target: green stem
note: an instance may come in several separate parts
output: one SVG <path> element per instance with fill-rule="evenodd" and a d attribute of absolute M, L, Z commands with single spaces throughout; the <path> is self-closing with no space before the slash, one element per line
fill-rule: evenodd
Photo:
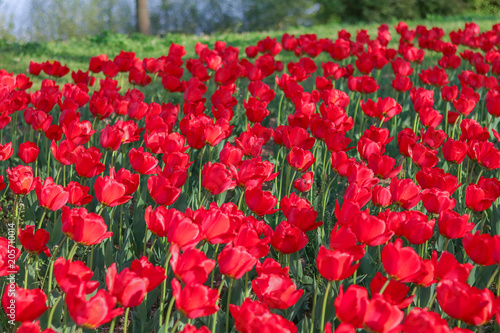
<path fill-rule="evenodd" d="M 313 302 L 312 312 L 311 325 L 311 332 L 314 332 L 315 316 L 317 300 L 318 285 L 318 276 L 316 276 L 315 280 L 315 284 L 316 284 L 314 293 Z"/>
<path fill-rule="evenodd" d="M 43 213 L 38 225 L 37 229 L 41 229 L 42 227 L 43 222 L 47 212 L 47 209 L 44 209 Z"/>
<path fill-rule="evenodd" d="M 160 304 L 160 327 L 162 326 L 162 322 L 163 316 L 162 318 L 164 306 L 165 305 L 166 289 L 167 279 L 165 279 L 162 283 L 161 295 Z M 172 254 L 167 248 L 168 253 L 165 264 L 164 263 L 165 274 L 167 274 L 169 265 L 169 261 Z M 170 316 L 169 312 L 167 315 L 169 321 Z M 168 324 L 168 320 L 164 323 Z M 172 295 L 172 300 L 174 300 L 174 298 Z M 170 310 L 171 312 L 170 303 L 169 305 Z"/>
<path fill-rule="evenodd" d="M 168 323 L 169 323 L 173 306 L 175 302 L 175 298 L 172 294 L 172 297 L 170 301 L 168 306 L 166 318 L 165 324 L 168 328 Z M 159 323 L 160 327 L 161 327 L 163 323 L 162 320 L 163 317 L 161 313 L 160 314 Z"/>
<path fill-rule="evenodd" d="M 68 259 L 68 260 L 72 260 L 72 259 L 76 252 L 78 245 L 78 244 L 79 243 L 75 242 L 69 254 Z"/>
<path fill-rule="evenodd" d="M 383 123 L 384 123 L 385 117 L 383 117 L 380 122 L 378 127 L 382 127 Z"/>
<path fill-rule="evenodd" d="M 55 309 L 58 303 L 61 299 L 63 294 L 61 294 L 57 299 L 54 304 L 53 304 L 50 312 L 49 315 L 48 321 L 47 328 L 50 328 L 52 323 L 52 319 L 54 314 Z"/>
<path fill-rule="evenodd" d="M 212 270 L 211 279 L 211 288 L 213 288 L 214 279 L 215 273 L 215 269 Z M 214 256 L 214 260 L 216 259 L 217 255 L 217 254 L 219 247 L 220 244 L 217 244 L 215 250 Z"/>
<path fill-rule="evenodd" d="M 490 289 L 489 288 L 491 285 L 496 275 L 497 274 L 498 274 L 500 270 L 500 266 L 497 266 L 497 267 L 492 275 L 489 280 L 487 284 L 486 289 Z"/>
<path fill-rule="evenodd" d="M 180 318 L 178 318 L 175 323 L 173 327 L 172 328 L 171 332 L 174 333 L 176 331 L 177 327 L 178 326 L 180 322 Z"/>
<path fill-rule="evenodd" d="M 202 183 L 201 176 L 202 178 L 203 157 L 206 146 L 204 146 L 200 154 L 199 168 L 198 183 L 198 202 L 201 202 L 201 191 Z"/>
<path fill-rule="evenodd" d="M 248 296 L 249 289 L 248 288 L 249 276 L 247 275 L 249 275 L 247 271 L 245 274 L 245 298 L 249 297 Z"/>
<path fill-rule="evenodd" d="M 443 251 L 447 251 L 448 245 L 450 240 L 451 239 L 447 238 L 444 246 Z"/>
<path fill-rule="evenodd" d="M 215 312 L 213 316 L 212 327 L 211 331 L 214 332 L 216 332 L 217 314 L 217 312 Z M 226 277 L 222 276 L 221 283 L 219 287 L 218 291 L 219 299 L 223 287 L 225 283 L 225 278 Z"/>
<path fill-rule="evenodd" d="M 27 289 L 28 289 L 28 283 L 29 261 L 31 257 L 31 253 L 30 255 L 29 253 L 26 259 L 25 273 L 24 284 L 24 288 Z"/>
<path fill-rule="evenodd" d="M 320 328 L 324 328 L 325 318 L 326 307 L 328 299 L 328 295 L 331 287 L 332 281 L 328 281 L 327 287 L 324 296 L 322 308 L 321 321 Z"/>
<path fill-rule="evenodd" d="M 229 321 L 230 315 L 229 308 L 231 297 L 232 287 L 234 279 L 232 278 L 230 278 L 230 280 L 228 288 L 227 307 L 226 310 L 226 333 L 227 333 L 230 331 L 229 326 Z"/>
<path fill-rule="evenodd" d="M 130 309 L 128 306 L 125 311 L 124 326 L 123 333 L 127 333 L 128 325 L 128 317 Z"/>
<path fill-rule="evenodd" d="M 289 182 L 289 186 L 287 194 L 287 196 L 289 196 L 291 192 L 292 185 L 297 173 L 297 170 L 295 170 L 292 177 Z"/>
<path fill-rule="evenodd" d="M 110 326 L 109 332 L 114 332 L 114 329 L 117 317 L 113 318 L 113 319 Z"/>
<path fill-rule="evenodd" d="M 379 292 L 380 295 L 384 295 L 383 294 L 385 290 L 389 284 L 390 282 L 390 278 L 388 278 L 386 282 L 385 282 L 383 286 Z"/>

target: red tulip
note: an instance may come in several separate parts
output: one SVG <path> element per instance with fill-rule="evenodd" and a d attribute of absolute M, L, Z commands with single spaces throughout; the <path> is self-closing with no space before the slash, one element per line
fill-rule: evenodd
<path fill-rule="evenodd" d="M 2 146 L 0 143 L 0 161 L 4 161 L 8 159 L 12 156 L 13 152 L 12 142 L 10 142 Z"/>
<path fill-rule="evenodd" d="M 363 328 L 363 320 L 366 310 L 366 308 L 369 302 L 367 289 L 358 285 L 350 285 L 345 292 L 342 286 L 339 289 L 339 293 L 335 301 L 335 309 L 336 315 L 342 323 L 347 323 L 352 325 L 356 328 Z"/>
<path fill-rule="evenodd" d="M 215 268 L 215 261 L 207 258 L 204 252 L 194 248 L 186 250 L 182 255 L 180 255 L 178 246 L 174 244 L 171 248 L 172 256 L 170 260 L 170 264 L 175 275 L 180 281 L 186 285 L 195 284 L 204 284 L 207 280 L 210 273 Z"/>
<path fill-rule="evenodd" d="M 130 271 L 134 272 L 140 277 L 148 281 L 147 288 L 147 292 L 150 292 L 163 282 L 166 278 L 166 274 L 165 269 L 159 266 L 155 266 L 149 262 L 147 257 L 144 256 L 139 259 L 132 260 Z"/>
<path fill-rule="evenodd" d="M 50 328 L 48 328 L 42 331 L 41 330 L 40 326 L 39 321 L 31 322 L 25 321 L 27 322 L 23 322 L 21 326 L 20 325 L 16 331 L 16 333 L 58 333 Z"/>
<path fill-rule="evenodd" d="M 240 332 L 246 332 L 250 333 L 263 331 L 270 332 L 297 333 L 297 328 L 294 323 L 285 319 L 281 316 L 270 312 L 268 306 L 257 301 L 253 301 L 249 298 L 246 298 L 240 307 L 233 304 L 229 304 L 229 309 L 232 316 L 234 317 L 236 330 Z"/>
<path fill-rule="evenodd" d="M 383 292 L 383 296 L 386 301 L 390 304 L 396 306 L 400 309 L 403 309 L 409 306 L 414 299 L 415 295 L 407 296 L 409 291 L 409 287 L 402 283 L 391 279 Z M 379 293 L 384 285 L 389 279 L 385 277 L 378 271 L 375 276 L 370 283 L 370 290 L 372 295 Z"/>
<path fill-rule="evenodd" d="M 103 240 L 112 236 L 112 232 L 107 232 L 107 226 L 102 217 L 94 213 L 90 213 L 84 208 L 77 208 L 71 209 L 64 205 L 62 213 L 62 230 L 65 235 L 76 242 L 87 246 L 101 243 Z"/>
<path fill-rule="evenodd" d="M 72 181 L 66 186 L 65 190 L 69 193 L 68 202 L 72 205 L 81 206 L 85 205 L 91 202 L 93 198 L 92 195 L 88 194 L 89 190 L 89 186 L 83 186 L 76 181 Z"/>
<path fill-rule="evenodd" d="M 101 289 L 93 296 L 87 300 L 85 294 L 75 292 L 66 294 L 66 303 L 69 314 L 75 323 L 79 326 L 90 329 L 94 329 L 110 321 L 114 318 L 122 315 L 124 311 L 123 308 L 115 308 L 116 304 L 116 298 L 109 294 L 107 291 Z"/>
<path fill-rule="evenodd" d="M 483 211 L 491 207 L 494 200 L 490 193 L 477 186 L 476 184 L 470 184 L 466 189 L 466 197 L 465 199 L 466 207 L 474 211 L 479 212 Z"/>
<path fill-rule="evenodd" d="M 373 332 L 384 333 L 389 332 L 394 329 L 400 324 L 404 317 L 404 312 L 400 310 L 395 306 L 389 303 L 379 294 L 375 294 L 370 301 L 367 306 L 363 322 L 364 327 Z"/>
<path fill-rule="evenodd" d="M 40 317 L 48 308 L 46 305 L 47 301 L 47 295 L 40 289 L 33 289 L 33 290 L 21 288 L 16 285 L 8 284 L 4 291 L 2 299 L 2 306 L 8 318 L 16 322 L 32 321 Z"/>
<path fill-rule="evenodd" d="M 105 165 L 99 162 L 102 155 L 97 147 L 91 147 L 87 149 L 80 152 L 77 156 L 75 164 L 75 168 L 77 173 L 80 177 L 88 178 L 92 178 L 102 173 L 105 169 Z"/>
<path fill-rule="evenodd" d="M 109 176 L 103 177 L 98 177 L 94 184 L 94 188 L 97 200 L 102 204 L 106 206 L 112 207 L 120 205 L 126 203 L 133 197 L 126 195 L 126 186 L 114 179 Z"/>
<path fill-rule="evenodd" d="M 442 191 L 435 188 L 431 189 L 424 189 L 421 194 L 422 202 L 424 206 L 429 213 L 433 213 L 438 214 L 445 210 L 452 209 L 456 206 L 456 200 L 450 196 L 450 193 L 446 191 Z"/>
<path fill-rule="evenodd" d="M 435 277 L 437 281 L 446 280 L 458 281 L 464 283 L 466 283 L 470 273 L 474 266 L 470 263 L 460 264 L 457 260 L 454 255 L 446 251 L 443 252 L 438 260 L 436 251 L 434 251 L 432 255 L 431 261 L 434 267 Z"/>
<path fill-rule="evenodd" d="M 238 247 L 233 247 L 232 245 L 228 244 L 221 252 L 218 256 L 218 260 L 220 273 L 231 278 L 235 279 L 239 279 L 246 273 L 253 269 L 257 261 L 257 259 L 250 254 L 246 249 L 240 246 Z"/>
<path fill-rule="evenodd" d="M 274 249 L 281 253 L 286 254 L 294 253 L 299 251 L 307 245 L 308 239 L 306 235 L 302 230 L 295 226 L 283 221 L 277 227 L 271 238 L 271 244 Z"/>
<path fill-rule="evenodd" d="M 270 308 L 281 309 L 286 309 L 295 304 L 303 294 L 304 290 L 297 290 L 297 286 L 295 285 L 290 277 L 279 274 L 261 274 L 260 276 L 252 281 L 252 289 L 259 300 L 267 304 Z"/>
<path fill-rule="evenodd" d="M 134 193 L 137 189 L 139 185 L 140 178 L 139 174 L 137 174 L 133 173 L 128 170 L 123 168 L 115 172 L 115 171 L 114 167 L 110 168 L 110 177 L 115 179 L 122 184 L 126 186 L 126 190 L 125 193 L 126 195 L 130 195 Z"/>
<path fill-rule="evenodd" d="M 291 168 L 302 173 L 306 172 L 309 168 L 316 160 L 310 151 L 302 149 L 298 147 L 293 147 L 287 156 L 287 161 Z"/>
<path fill-rule="evenodd" d="M 411 282 L 415 276 L 419 271 L 421 267 L 421 259 L 412 247 L 402 247 L 402 243 L 401 239 L 396 239 L 394 243 L 390 243 L 386 244 L 381 253 L 381 258 L 383 266 L 388 275 L 397 281 L 404 282 Z"/>
<path fill-rule="evenodd" d="M 35 178 L 34 179 L 32 169 L 28 166 L 19 165 L 14 168 L 7 168 L 6 173 L 7 171 L 9 182 L 9 186 L 14 193 L 20 195 L 26 195 L 35 188 L 39 178 Z"/>
<path fill-rule="evenodd" d="M 411 179 L 405 179 L 399 180 L 394 177 L 391 181 L 390 188 L 392 195 L 392 201 L 398 205 L 405 209 L 410 209 L 415 206 L 421 199 L 420 191 L 420 187 L 415 184 Z"/>
<path fill-rule="evenodd" d="M 495 263 L 493 256 L 495 245 L 495 241 L 493 237 L 487 233 L 481 234 L 479 230 L 473 234 L 469 233 L 464 236 L 462 241 L 465 251 L 469 257 L 476 263 L 483 266 L 487 266 L 494 265 Z"/>
<path fill-rule="evenodd" d="M 494 295 L 489 289 L 480 289 L 472 287 L 465 283 L 449 280 L 443 280 L 438 285 L 436 289 L 437 295 L 436 299 L 442 310 L 450 316 L 456 319 L 461 320 L 470 325 L 481 326 L 490 321 L 493 315 Z"/>
<path fill-rule="evenodd" d="M 173 291 L 173 297 L 175 297 L 176 303 L 176 308 L 189 319 L 197 318 L 211 315 L 218 311 L 219 307 L 217 303 L 219 296 L 218 290 L 209 288 L 209 287 L 199 284 L 187 285 L 182 289 L 180 283 L 174 278 L 171 283 Z"/>
<path fill-rule="evenodd" d="M 376 186 L 372 188 L 372 202 L 375 206 L 382 207 L 386 207 L 390 205 L 392 201 L 391 200 L 391 193 L 389 188 L 385 187 L 381 187 L 380 185 L 376 185 Z"/>
<path fill-rule="evenodd" d="M 172 204 L 177 200 L 181 193 L 181 189 L 173 186 L 168 178 L 161 175 L 156 176 L 152 175 L 148 179 L 147 186 L 151 197 L 158 205 L 168 206 Z"/>
<path fill-rule="evenodd" d="M 442 147 L 443 157 L 449 162 L 456 164 L 461 164 L 464 159 L 467 153 L 467 145 L 465 142 L 456 140 L 456 141 L 449 137 Z"/>
<path fill-rule="evenodd" d="M 124 134 L 124 132 L 120 127 L 107 125 L 104 129 L 101 130 L 100 143 L 102 147 L 108 150 L 114 151 L 118 150 L 121 144 Z"/>
<path fill-rule="evenodd" d="M 155 173 L 156 167 L 158 164 L 158 160 L 148 152 L 144 152 L 144 148 L 140 147 L 139 149 L 132 148 L 129 152 L 128 156 L 132 167 L 135 171 L 143 175 L 147 175 Z"/>
<path fill-rule="evenodd" d="M 21 250 L 17 248 L 12 246 L 11 242 L 6 238 L 0 236 L 0 276 L 7 276 L 13 273 L 17 273 L 19 270 L 19 266 L 15 265 L 15 263 L 21 254 Z"/>
<path fill-rule="evenodd" d="M 69 197 L 69 193 L 60 185 L 56 185 L 51 177 L 47 177 L 42 185 L 41 181 L 36 182 L 35 190 L 39 203 L 39 205 L 47 209 L 54 211 L 58 210 L 65 205 Z"/>
<path fill-rule="evenodd" d="M 474 228 L 475 224 L 469 221 L 469 215 L 465 214 L 462 216 L 458 214 L 458 213 L 448 209 L 443 211 L 439 213 L 439 218 L 438 223 L 439 229 L 439 233 L 445 237 L 449 239 L 458 239 L 463 237 Z"/>
<path fill-rule="evenodd" d="M 109 291 L 112 296 L 116 297 L 118 304 L 126 308 L 138 306 L 143 300 L 147 292 L 148 280 L 143 278 L 139 277 L 137 273 L 133 272 L 126 268 L 118 274 L 117 273 L 116 263 L 114 263 L 107 269 L 106 278 L 106 284 Z"/>
<path fill-rule="evenodd" d="M 62 257 L 59 257 L 54 263 L 54 276 L 59 287 L 66 293 L 71 293 L 71 291 L 78 291 L 81 287 L 85 294 L 92 294 L 99 286 L 99 281 L 90 281 L 94 273 L 82 261 L 76 261 L 66 260 Z"/>
<path fill-rule="evenodd" d="M 415 306 L 410 312 L 405 319 L 402 328 L 402 332 L 407 333 L 420 333 L 449 332 L 448 324 L 446 320 L 442 318 L 438 313 L 430 311 L 426 308 L 422 309 Z"/>
<path fill-rule="evenodd" d="M 213 163 L 209 162 L 209 163 L 205 165 L 202 171 L 202 186 L 213 195 L 217 195 L 235 187 L 236 183 L 233 179 L 233 177 L 231 173 L 225 165 L 221 163 Z"/>
<path fill-rule="evenodd" d="M 280 209 L 272 209 L 277 205 L 277 200 L 270 192 L 262 190 L 261 186 L 249 189 L 245 190 L 245 201 L 250 210 L 251 210 L 256 214 L 260 216 L 266 215 L 273 214 Z"/>
<path fill-rule="evenodd" d="M 59 146 L 57 146 L 56 142 L 52 140 L 51 147 L 51 151 L 53 155 L 57 161 L 64 165 L 70 165 L 75 163 L 79 154 L 84 150 L 84 146 L 78 146 L 68 140 L 64 140 L 60 142 Z"/>
<path fill-rule="evenodd" d="M 39 151 L 39 149 L 36 144 L 36 143 L 27 141 L 29 142 L 20 143 L 19 147 L 18 154 L 20 158 L 24 163 L 28 164 L 33 162 L 37 159 Z"/>
<path fill-rule="evenodd" d="M 48 232 L 43 229 L 39 229 L 35 231 L 35 227 L 30 225 L 26 225 L 24 230 L 20 228 L 18 230 L 18 234 L 19 240 L 25 251 L 31 254 L 38 255 L 43 252 L 48 258 L 51 255 L 49 250 L 46 245 L 50 237 Z"/>
<path fill-rule="evenodd" d="M 330 250 L 323 246 L 321 246 L 318 254 L 316 259 L 316 263 L 319 271 L 322 276 L 326 279 L 330 281 L 336 281 L 343 280 L 351 276 L 356 271 L 360 264 L 354 264 L 354 258 L 352 254 L 336 250 Z"/>

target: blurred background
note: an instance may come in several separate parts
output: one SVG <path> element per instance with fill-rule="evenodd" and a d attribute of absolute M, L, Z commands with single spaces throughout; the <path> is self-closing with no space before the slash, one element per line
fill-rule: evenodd
<path fill-rule="evenodd" d="M 168 33 L 203 34 L 226 33 L 237 33 L 255 31 L 283 30 L 298 26 L 309 26 L 328 23 L 391 22 L 395 20 L 414 20 L 436 16 L 465 15 L 495 15 L 500 13 L 500 0 L 0 0 L 0 38 L 27 41 L 64 40 L 102 33 L 104 31 L 129 34 L 136 32 L 161 36 Z"/>

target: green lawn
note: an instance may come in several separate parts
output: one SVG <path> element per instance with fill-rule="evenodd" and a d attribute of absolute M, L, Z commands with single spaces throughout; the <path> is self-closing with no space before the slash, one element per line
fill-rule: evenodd
<path fill-rule="evenodd" d="M 257 32 L 237 34 L 233 33 L 208 35 L 194 35 L 170 34 L 160 37 L 151 37 L 139 35 L 130 36 L 104 33 L 100 35 L 77 40 L 42 42 L 17 42 L 9 43 L 0 40 L 0 68 L 17 73 L 26 72 L 30 61 L 42 62 L 48 60 L 57 60 L 75 70 L 79 69 L 87 70 L 89 57 L 104 53 L 112 58 L 122 50 L 136 52 L 138 57 L 158 57 L 167 53 L 170 43 L 178 43 L 185 46 L 189 56 L 194 56 L 194 46 L 197 42 L 208 43 L 211 47 L 215 41 L 222 40 L 232 45 L 240 48 L 240 52 L 244 55 L 244 48 L 249 45 L 255 45 L 257 41 L 267 36 L 281 38 L 282 34 L 286 32 L 297 35 L 308 33 L 315 33 L 320 38 L 336 38 L 339 29 L 345 29 L 355 36 L 356 30 L 367 29 L 371 36 L 376 35 L 378 24 L 335 24 L 319 25 L 308 27 L 298 27 L 282 31 L 275 31 Z M 481 30 L 490 29 L 492 25 L 499 22 L 498 17 L 492 16 L 460 16 L 458 17 L 439 17 L 416 21 L 408 21 L 409 26 L 413 28 L 418 25 L 425 25 L 429 27 L 437 26 L 443 28 L 447 34 L 451 31 L 464 27 L 464 23 L 473 21 L 480 25 Z M 389 22 L 393 38 L 397 44 L 398 37 L 393 27 L 398 21 Z"/>

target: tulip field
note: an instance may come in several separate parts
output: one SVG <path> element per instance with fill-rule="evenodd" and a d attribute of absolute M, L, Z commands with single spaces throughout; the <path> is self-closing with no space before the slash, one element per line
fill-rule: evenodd
<path fill-rule="evenodd" d="M 191 49 L 179 43 L 169 43 L 159 57 L 140 57 L 130 48 L 115 54 L 91 54 L 83 68 L 71 68 L 56 58 L 26 61 L 24 73 L 0 69 L 0 331 L 25 333 L 116 332 L 243 332 L 378 332 L 426 333 L 431 332 L 500 332 L 500 23 L 484 28 L 471 21 L 456 29 L 401 23 L 394 25 L 382 24 L 374 32 L 341 30 L 334 36 L 287 33 L 263 38 L 241 47 L 222 40 L 206 44 L 199 42 Z"/>

